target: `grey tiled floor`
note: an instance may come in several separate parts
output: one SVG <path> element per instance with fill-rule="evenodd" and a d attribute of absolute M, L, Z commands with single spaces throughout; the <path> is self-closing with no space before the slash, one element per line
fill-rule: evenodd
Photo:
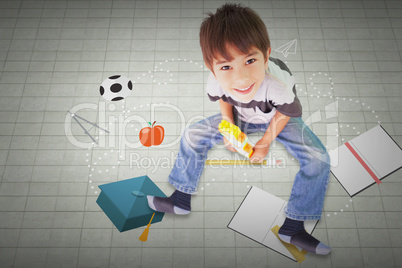
<path fill-rule="evenodd" d="M 298 165 L 279 144 L 271 148 L 271 157 L 284 161 L 286 168 L 271 166 L 264 168 L 239 167 L 205 168 L 198 193 L 193 199 L 193 212 L 184 218 L 166 215 L 162 222 L 152 225 L 147 243 L 137 240 L 144 228 L 119 233 L 95 202 L 99 192 L 97 185 L 147 174 L 167 195 L 173 191 L 167 178 L 178 149 L 178 141 L 183 125 L 219 111 L 217 104 L 209 102 L 204 90 L 206 76 L 198 41 L 199 26 L 207 11 L 214 11 L 225 1 L 0 1 L 0 267 L 375 267 L 402 267 L 402 192 L 401 169 L 385 179 L 381 186 L 374 185 L 351 199 L 337 181 L 331 177 L 322 218 L 314 232 L 315 236 L 334 248 L 329 256 L 306 255 L 307 259 L 301 265 L 229 230 L 226 226 L 252 184 L 287 200 Z M 273 48 L 272 56 L 286 61 L 298 82 L 298 91 L 304 110 L 303 119 L 309 120 L 321 113 L 322 119 L 310 125 L 330 150 L 380 123 L 402 146 L 402 1 L 375 0 L 371 1 L 241 1 L 243 5 L 252 7 L 260 14 L 268 28 Z M 108 77 L 117 74 L 125 75 L 134 82 L 134 91 L 125 101 L 112 104 L 99 96 L 99 84 Z M 152 118 L 165 127 L 166 137 L 162 146 L 146 149 L 138 145 L 138 132 Z M 66 112 L 70 109 L 89 121 L 96 122 L 110 130 L 108 136 L 92 128 L 91 134 L 98 139 L 100 146 L 92 146 L 91 141 Z M 297 52 L 286 56 L 274 50 L 296 38 Z M 236 157 L 219 145 L 210 152 L 209 157 Z M 151 104 L 160 104 L 151 116 Z M 334 101 L 338 101 L 338 108 L 333 110 Z M 250 138 L 256 142 L 258 134 Z"/>

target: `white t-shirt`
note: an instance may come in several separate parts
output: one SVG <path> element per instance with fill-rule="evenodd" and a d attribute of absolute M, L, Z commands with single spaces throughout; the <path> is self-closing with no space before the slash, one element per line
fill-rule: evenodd
<path fill-rule="evenodd" d="M 232 95 L 222 89 L 212 73 L 210 73 L 207 83 L 207 94 L 211 101 L 216 101 L 220 99 L 234 106 L 235 110 L 234 113 L 238 115 L 242 121 L 258 124 L 264 124 L 270 122 L 277 110 L 283 114 L 292 117 L 300 117 L 302 113 L 302 107 L 296 93 L 295 84 L 295 80 L 287 66 L 280 59 L 269 58 L 268 64 L 268 68 L 266 71 L 264 80 L 251 101 L 247 103 L 242 102 Z"/>

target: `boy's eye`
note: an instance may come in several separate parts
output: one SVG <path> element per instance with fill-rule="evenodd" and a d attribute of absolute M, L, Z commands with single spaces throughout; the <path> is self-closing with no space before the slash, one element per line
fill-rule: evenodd
<path fill-rule="evenodd" d="M 230 68 L 230 66 L 224 66 L 220 69 L 225 70 L 229 70 Z"/>
<path fill-rule="evenodd" d="M 251 59 L 247 61 L 247 64 L 250 64 L 256 61 L 255 59 Z"/>

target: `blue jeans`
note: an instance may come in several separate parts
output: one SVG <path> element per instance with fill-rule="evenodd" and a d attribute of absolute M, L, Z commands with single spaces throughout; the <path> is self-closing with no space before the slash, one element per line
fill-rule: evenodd
<path fill-rule="evenodd" d="M 296 174 L 293 186 L 285 212 L 288 217 L 295 220 L 317 220 L 321 217 L 324 199 L 329 179 L 330 165 L 330 159 L 326 149 L 318 138 L 303 121 L 300 117 L 296 118 L 291 118 L 285 127 L 279 134 L 276 139 L 283 144 L 287 151 L 300 162 L 300 171 Z M 179 191 L 191 194 L 196 192 L 197 188 L 207 157 L 208 150 L 217 144 L 223 142 L 223 136 L 219 133 L 218 126 L 222 118 L 221 114 L 217 114 L 194 124 L 185 130 L 182 138 L 178 155 L 174 166 L 169 176 L 169 182 Z M 236 125 L 238 125 L 244 133 L 249 134 L 257 132 L 265 132 L 270 124 L 253 124 L 237 120 Z"/>

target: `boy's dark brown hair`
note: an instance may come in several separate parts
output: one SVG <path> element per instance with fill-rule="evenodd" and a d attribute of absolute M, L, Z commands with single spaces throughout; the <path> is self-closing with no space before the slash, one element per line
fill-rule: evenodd
<path fill-rule="evenodd" d="M 267 51 L 270 46 L 270 42 L 267 30 L 265 24 L 255 11 L 247 7 L 243 7 L 236 4 L 225 4 L 217 10 L 215 14 L 209 13 L 207 18 L 202 22 L 200 30 L 200 44 L 206 66 L 213 71 L 213 60 L 220 56 L 229 61 L 233 60 L 231 53 L 227 49 L 227 45 L 232 45 L 238 48 L 244 54 L 248 54 L 253 45 L 263 53 L 265 62 L 267 59 Z"/>

